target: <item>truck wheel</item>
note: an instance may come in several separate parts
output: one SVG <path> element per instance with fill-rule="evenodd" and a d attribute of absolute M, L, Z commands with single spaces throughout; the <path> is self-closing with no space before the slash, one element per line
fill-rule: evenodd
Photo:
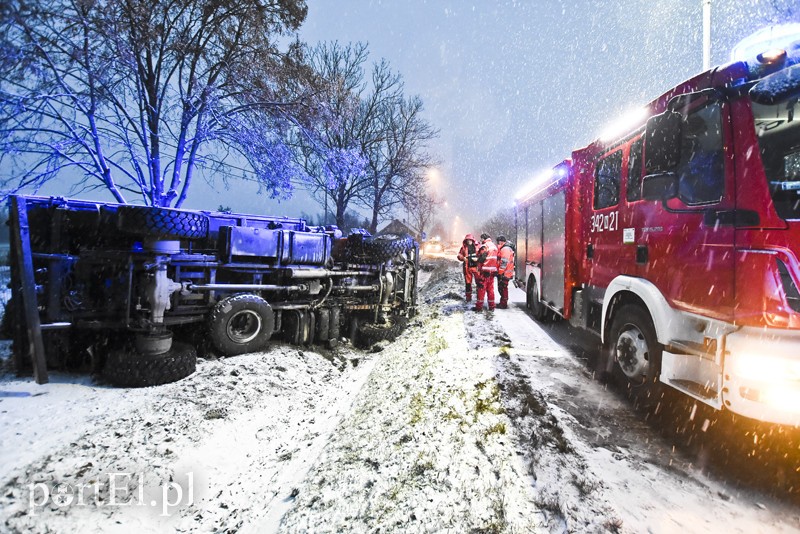
<path fill-rule="evenodd" d="M 388 260 L 414 247 L 414 239 L 407 235 L 400 236 L 393 234 L 387 234 L 365 239 L 361 244 L 364 256 L 372 261 L 381 262 Z"/>
<path fill-rule="evenodd" d="M 657 341 L 654 325 L 648 311 L 639 305 L 628 305 L 623 307 L 613 319 L 609 339 L 610 345 L 609 356 L 614 363 L 614 374 L 627 388 L 629 397 L 633 398 L 638 404 L 647 405 L 657 402 L 661 392 L 659 378 L 661 363 L 662 347 Z"/>
<path fill-rule="evenodd" d="M 392 318 L 388 324 L 382 325 L 371 323 L 362 323 L 358 326 L 356 338 L 358 346 L 367 347 L 381 341 L 394 341 L 404 330 L 408 323 L 407 318 L 398 316 Z"/>
<path fill-rule="evenodd" d="M 274 314 L 270 305 L 259 296 L 251 294 L 238 294 L 221 299 L 214 307 L 209 316 L 209 335 L 213 345 L 224 355 L 230 356 L 263 350 L 266 346 L 274 330 Z"/>
<path fill-rule="evenodd" d="M 159 354 L 143 354 L 129 348 L 119 349 L 112 351 L 106 360 L 103 370 L 103 377 L 113 385 L 123 387 L 143 387 L 159 385 L 174 382 L 192 374 L 196 368 L 196 351 L 191 345 L 175 342 L 169 351 Z"/>
<path fill-rule="evenodd" d="M 537 282 L 534 276 L 530 276 L 528 281 L 526 295 L 526 306 L 532 313 L 534 318 L 538 321 L 543 321 L 546 319 L 548 310 L 546 306 L 541 302 Z"/>
<path fill-rule="evenodd" d="M 5 304 L 2 319 L 0 322 L 0 339 L 13 340 L 14 334 L 16 327 L 14 304 L 13 298 L 9 298 Z"/>
<path fill-rule="evenodd" d="M 145 206 L 132 206 L 122 205 L 117 210 L 117 225 L 119 230 L 128 234 L 152 236 L 162 239 L 201 239 L 207 236 L 209 225 L 208 218 L 203 214 L 194 212 Z"/>

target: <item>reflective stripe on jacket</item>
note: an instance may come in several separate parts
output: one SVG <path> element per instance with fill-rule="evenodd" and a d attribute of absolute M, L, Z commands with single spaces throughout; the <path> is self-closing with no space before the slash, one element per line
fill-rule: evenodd
<path fill-rule="evenodd" d="M 513 248 L 507 244 L 503 244 L 498 251 L 498 274 L 510 279 L 514 277 L 515 267 L 515 254 Z"/>
<path fill-rule="evenodd" d="M 497 252 L 497 248 L 490 238 L 487 238 L 482 244 L 478 252 L 479 261 L 478 268 L 480 271 L 492 274 L 496 273 L 498 268 Z"/>

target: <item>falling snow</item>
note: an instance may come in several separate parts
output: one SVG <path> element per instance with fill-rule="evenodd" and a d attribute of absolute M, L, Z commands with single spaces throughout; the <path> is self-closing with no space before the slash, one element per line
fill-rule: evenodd
<path fill-rule="evenodd" d="M 0 403 L 0 531 L 160 532 L 164 530 L 234 532 L 424 532 L 796 532 L 800 527 L 797 433 L 727 421 L 680 399 L 657 415 L 636 412 L 621 392 L 593 379 L 589 363 L 596 340 L 578 335 L 565 324 L 537 325 L 524 309 L 524 292 L 513 289 L 510 309 L 475 314 L 463 300 L 458 263 L 444 258 L 427 260 L 420 293 L 421 312 L 401 339 L 365 352 L 350 348 L 303 350 L 277 342 L 268 352 L 223 359 L 200 360 L 197 373 L 175 384 L 137 390 L 111 389 L 82 376 L 55 374 L 55 381 L 43 386 L 7 374 L 2 377 Z M 84 505 L 31 507 L 31 483 L 99 486 L 100 500 Z M 109 473 L 134 473 L 143 478 L 144 506 L 109 506 Z M 185 486 L 191 474 L 194 500 L 168 509 L 146 505 L 170 479 Z M 137 497 L 139 478 L 133 478 L 126 495 Z"/>

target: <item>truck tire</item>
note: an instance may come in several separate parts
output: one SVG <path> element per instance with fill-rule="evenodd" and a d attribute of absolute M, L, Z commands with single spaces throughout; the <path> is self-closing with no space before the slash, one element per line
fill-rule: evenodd
<path fill-rule="evenodd" d="M 117 210 L 117 227 L 122 232 L 135 235 L 142 235 L 166 240 L 173 239 L 186 239 L 191 240 L 204 238 L 208 235 L 209 222 L 207 217 L 201 213 L 163 208 L 144 206 L 132 206 L 122 205 Z"/>
<path fill-rule="evenodd" d="M 165 384 L 177 381 L 190 375 L 196 370 L 196 351 L 191 345 L 174 342 L 170 350 L 160 354 L 141 354 L 130 348 L 117 349 L 111 352 L 106 360 L 102 374 L 106 381 L 113 385 L 123 387 L 144 387 Z"/>
<path fill-rule="evenodd" d="M 532 313 L 534 318 L 538 321 L 543 322 L 547 317 L 548 308 L 541 302 L 537 282 L 535 276 L 530 276 L 528 281 L 526 293 L 526 306 Z"/>
<path fill-rule="evenodd" d="M 0 322 L 0 339 L 13 340 L 14 332 L 16 327 L 16 323 L 14 318 L 15 314 L 13 298 L 9 298 L 4 305 L 3 316 Z"/>
<path fill-rule="evenodd" d="M 363 238 L 360 243 L 356 242 L 348 243 L 351 247 L 351 255 L 362 255 L 367 261 L 381 263 L 413 248 L 415 245 L 413 238 L 407 235 L 400 236 L 395 234 L 387 234 L 383 235 Z"/>
<path fill-rule="evenodd" d="M 362 347 L 368 347 L 380 341 L 394 341 L 403 331 L 408 323 L 407 318 L 398 316 L 392 318 L 388 324 L 383 325 L 372 323 L 362 323 L 357 326 L 356 344 Z"/>
<path fill-rule="evenodd" d="M 628 396 L 634 400 L 636 405 L 651 406 L 658 402 L 663 392 L 659 378 L 661 367 L 662 345 L 658 344 L 654 325 L 649 313 L 644 307 L 636 304 L 629 304 L 622 307 L 614 317 L 610 329 L 608 355 L 613 363 L 613 375 L 626 387 Z"/>
<path fill-rule="evenodd" d="M 226 356 L 230 356 L 259 351 L 264 349 L 273 333 L 274 327 L 274 313 L 270 305 L 262 298 L 253 294 L 238 294 L 221 299 L 211 311 L 209 317 L 209 336 L 214 347 Z"/>

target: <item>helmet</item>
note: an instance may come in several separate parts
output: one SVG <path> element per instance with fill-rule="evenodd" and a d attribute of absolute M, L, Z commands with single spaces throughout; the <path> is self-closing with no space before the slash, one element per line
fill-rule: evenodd
<path fill-rule="evenodd" d="M 482 233 L 480 237 L 482 241 L 490 238 L 490 235 L 486 233 Z"/>
<path fill-rule="evenodd" d="M 505 236 L 501 235 L 496 238 L 497 242 L 505 242 L 507 241 Z"/>

